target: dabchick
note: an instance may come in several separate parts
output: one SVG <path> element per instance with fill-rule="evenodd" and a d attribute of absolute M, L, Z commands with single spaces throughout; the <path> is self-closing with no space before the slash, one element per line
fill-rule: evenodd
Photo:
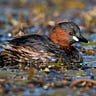
<path fill-rule="evenodd" d="M 54 62 L 56 63 L 60 57 L 62 59 L 62 63 L 65 64 L 75 63 L 79 63 L 83 62 L 82 56 L 76 48 L 72 46 L 73 43 L 78 42 L 83 42 L 87 43 L 89 41 L 86 39 L 81 35 L 79 27 L 74 23 L 72 22 L 61 22 L 54 26 L 50 32 L 48 33 L 50 34 L 49 37 L 47 36 L 33 34 L 31 35 L 27 35 L 19 37 L 14 38 L 11 40 L 9 40 L 7 44 L 10 47 L 5 48 L 5 50 L 1 52 L 0 53 L 0 66 L 8 65 L 12 65 L 23 64 L 28 64 L 32 66 L 40 66 L 37 64 L 44 63 L 50 63 Z"/>

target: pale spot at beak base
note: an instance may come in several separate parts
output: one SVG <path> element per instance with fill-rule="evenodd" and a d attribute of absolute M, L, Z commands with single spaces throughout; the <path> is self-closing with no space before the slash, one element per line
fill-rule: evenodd
<path fill-rule="evenodd" d="M 80 40 L 75 36 L 73 36 L 73 40 L 78 41 Z"/>

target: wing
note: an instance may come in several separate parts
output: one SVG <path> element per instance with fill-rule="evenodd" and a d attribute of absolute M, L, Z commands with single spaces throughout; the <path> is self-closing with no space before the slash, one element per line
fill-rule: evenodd
<path fill-rule="evenodd" d="M 31 35 L 26 35 L 14 38 L 12 40 L 8 40 L 9 43 L 15 45 L 16 46 L 20 46 L 28 44 L 27 45 L 29 44 L 27 43 L 35 43 L 41 41 L 45 41 L 43 36 L 33 34 Z"/>

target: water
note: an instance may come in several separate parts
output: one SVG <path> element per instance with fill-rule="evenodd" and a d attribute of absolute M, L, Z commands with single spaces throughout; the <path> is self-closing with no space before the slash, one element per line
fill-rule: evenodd
<path fill-rule="evenodd" d="M 77 6 L 75 5 L 68 5 L 64 6 L 66 0 L 59 0 L 63 2 L 62 3 L 48 0 L 42 0 L 42 3 L 40 0 L 34 1 L 36 0 L 27 0 L 21 1 L 23 0 L 18 1 L 14 0 L 0 0 L 0 44 L 4 43 L 8 40 L 14 37 L 19 32 L 18 30 L 23 26 L 25 30 L 25 34 L 35 34 L 33 33 L 40 34 L 48 34 L 49 29 L 53 26 L 48 25 L 48 21 L 54 21 L 54 23 L 59 21 L 63 21 L 67 19 L 69 19 L 75 22 L 81 26 L 81 33 L 89 40 L 89 44 L 77 44 L 77 46 L 81 46 L 81 45 L 87 50 L 94 50 L 95 53 L 87 53 L 87 54 L 83 56 L 85 66 L 89 66 L 89 69 L 81 70 L 62 70 L 65 72 L 56 74 L 56 72 L 52 71 L 48 74 L 36 71 L 38 73 L 34 73 L 31 78 L 32 79 L 28 80 L 28 75 L 29 77 L 28 71 L 25 71 L 21 69 L 18 70 L 18 68 L 14 70 L 14 67 L 9 68 L 10 66 L 5 68 L 5 69 L 0 68 L 0 80 L 1 88 L 3 96 L 6 94 L 6 96 L 15 94 L 19 95 L 23 94 L 27 96 L 50 96 L 50 94 L 53 96 L 64 96 L 64 95 L 68 96 L 74 94 L 77 96 L 79 95 L 86 96 L 95 96 L 96 92 L 96 86 L 95 88 L 91 88 L 87 92 L 87 88 L 80 88 L 82 89 L 76 88 L 70 88 L 63 85 L 63 87 L 61 86 L 62 87 L 59 86 L 60 82 L 58 83 L 57 81 L 67 82 L 66 77 L 69 81 L 68 80 L 68 84 L 73 80 L 77 79 L 78 78 L 83 78 L 92 79 L 96 80 L 96 31 L 94 26 L 95 20 L 94 18 L 92 22 L 92 26 L 91 30 L 89 26 L 90 24 L 90 20 L 89 19 L 93 17 L 87 18 L 89 21 L 86 22 L 85 18 L 81 17 L 77 14 L 82 14 L 77 12 L 80 8 L 73 9 Z M 82 8 L 81 8 L 80 12 L 86 12 L 92 9 L 95 4 L 95 0 L 89 1 L 91 0 L 85 0 L 87 1 L 82 3 L 86 3 L 86 7 Z M 44 89 L 44 86 L 49 87 L 46 89 Z M 71 9 L 67 7 L 73 6 Z M 0 48 L 0 52 L 4 49 Z M 24 26 L 27 24 L 28 26 L 29 27 Z M 25 25 L 22 24 L 26 23 Z M 73 2 L 69 3 L 70 4 Z M 35 79 L 37 80 L 32 80 Z M 64 79 L 63 81 L 61 80 Z"/>

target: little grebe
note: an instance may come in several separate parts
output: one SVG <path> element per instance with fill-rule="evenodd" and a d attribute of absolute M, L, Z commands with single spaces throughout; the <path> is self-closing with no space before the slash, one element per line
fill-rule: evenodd
<path fill-rule="evenodd" d="M 76 48 L 72 46 L 73 43 L 78 42 L 83 42 L 87 43 L 88 41 L 80 34 L 80 30 L 78 26 L 75 23 L 71 22 L 61 22 L 54 26 L 50 33 L 49 37 L 40 35 L 32 34 L 34 35 L 27 35 L 19 37 L 13 39 L 8 41 L 8 45 L 11 46 L 7 48 L 6 47 L 4 51 L 0 52 L 0 66 L 9 65 L 15 65 L 19 63 L 30 64 L 37 64 L 37 67 L 39 63 L 45 62 L 49 63 L 50 62 L 57 62 L 59 58 L 61 58 L 63 63 L 63 64 L 76 63 L 76 62 L 79 63 L 83 61 L 81 55 Z"/>

